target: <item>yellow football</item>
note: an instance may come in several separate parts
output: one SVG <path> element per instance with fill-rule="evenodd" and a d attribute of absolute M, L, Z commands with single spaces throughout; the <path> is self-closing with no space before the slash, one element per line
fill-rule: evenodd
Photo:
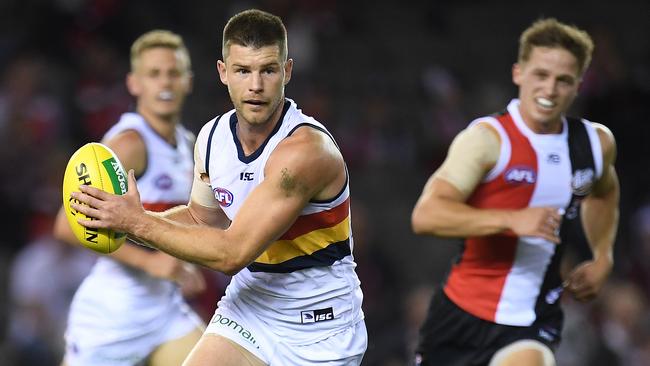
<path fill-rule="evenodd" d="M 100 253 L 110 253 L 118 249 L 126 239 L 126 234 L 111 230 L 86 228 L 77 222 L 77 218 L 88 219 L 93 219 L 71 208 L 70 203 L 74 201 L 79 203 L 70 196 L 71 192 L 79 192 L 79 185 L 89 185 L 108 192 L 121 195 L 126 193 L 128 189 L 126 173 L 115 153 L 105 145 L 98 143 L 87 143 L 76 151 L 70 158 L 64 173 L 63 186 L 63 205 L 67 219 L 78 241 L 86 247 Z"/>

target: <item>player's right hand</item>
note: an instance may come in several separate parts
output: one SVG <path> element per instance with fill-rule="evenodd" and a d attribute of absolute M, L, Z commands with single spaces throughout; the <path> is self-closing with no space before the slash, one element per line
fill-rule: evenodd
<path fill-rule="evenodd" d="M 514 211 L 511 213 L 509 225 L 512 231 L 518 236 L 533 236 L 543 238 L 557 244 L 560 243 L 559 231 L 563 216 L 559 213 L 557 208 L 549 207 L 529 207 L 523 209 Z"/>

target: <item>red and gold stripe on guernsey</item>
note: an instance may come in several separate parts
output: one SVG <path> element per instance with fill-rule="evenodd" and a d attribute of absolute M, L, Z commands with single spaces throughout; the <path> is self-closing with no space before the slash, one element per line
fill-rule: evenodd
<path fill-rule="evenodd" d="M 308 268 L 322 266 L 328 266 L 350 254 L 350 229 L 349 198 L 337 206 L 321 212 L 300 216 L 292 226 L 276 241 L 269 246 L 248 268 L 251 272 L 262 272 L 287 273 Z"/>

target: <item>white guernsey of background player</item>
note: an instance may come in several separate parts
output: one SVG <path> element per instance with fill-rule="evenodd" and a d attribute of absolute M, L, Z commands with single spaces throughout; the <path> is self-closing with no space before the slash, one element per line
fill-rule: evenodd
<path fill-rule="evenodd" d="M 195 266 L 181 261 L 167 254 L 127 243 L 114 252 L 100 257 L 75 294 L 67 320 L 65 366 L 101 365 L 130 366 L 145 363 L 150 366 L 177 366 L 185 359 L 201 336 L 204 324 L 183 298 L 205 290 L 205 279 Z M 102 142 L 113 151 L 126 169 L 130 169 L 138 175 L 141 202 L 150 210 L 159 211 L 184 203 L 189 199 L 192 182 L 194 136 L 181 123 L 182 105 L 191 88 L 191 63 L 189 53 L 180 35 L 164 30 L 154 30 L 137 37 L 131 48 L 131 70 L 126 79 L 128 90 L 135 99 L 136 113 L 125 113 L 105 135 Z M 62 208 L 57 217 L 54 233 L 59 239 L 79 245 Z M 83 180 L 78 184 L 91 183 Z"/>

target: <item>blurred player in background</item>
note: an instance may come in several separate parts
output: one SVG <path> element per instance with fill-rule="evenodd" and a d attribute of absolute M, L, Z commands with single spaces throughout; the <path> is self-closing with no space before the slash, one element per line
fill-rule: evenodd
<path fill-rule="evenodd" d="M 66 334 L 66 351 L 64 361 L 67 366 L 88 365 L 128 365 L 179 366 L 203 333 L 204 324 L 183 299 L 183 295 L 194 296 L 205 288 L 204 276 L 194 266 L 164 253 L 127 242 L 113 254 L 99 257 L 91 272 L 78 289 L 71 304 Z M 139 178 L 138 185 L 144 207 L 153 211 L 161 211 L 188 201 L 192 183 L 194 136 L 180 124 L 182 105 L 191 88 L 192 75 L 189 54 L 180 36 L 168 31 L 156 30 L 141 35 L 133 44 L 131 50 L 131 71 L 127 77 L 127 89 L 136 99 L 136 112 L 123 114 L 119 122 L 106 133 L 102 141 L 114 151 L 126 169 L 133 169 Z M 61 240 L 77 243 L 61 208 L 57 217 L 55 235 Z"/>
<path fill-rule="evenodd" d="M 563 291 L 567 291 L 580 301 L 594 299 L 613 267 L 612 251 L 618 224 L 619 185 L 614 165 L 616 150 L 614 137 L 605 126 L 582 119 L 569 118 L 564 115 L 577 95 L 581 79 L 590 62 L 593 46 L 592 40 L 586 32 L 552 19 L 543 19 L 534 23 L 521 35 L 518 61 L 512 68 L 513 81 L 519 87 L 519 94 L 502 113 L 477 119 L 456 137 L 443 164 L 428 181 L 413 211 L 412 226 L 417 234 L 466 238 L 462 255 L 454 264 L 441 290 L 434 295 L 427 319 L 422 327 L 416 361 L 417 365 L 555 365 L 553 350 L 559 343 L 563 320 L 559 300 Z M 593 259 L 576 266 L 563 280 L 559 270 L 560 259 L 565 246 L 571 243 L 567 236 L 579 213 Z"/>
<path fill-rule="evenodd" d="M 217 62 L 220 79 L 227 87 L 235 109 L 208 122 L 199 133 L 196 146 L 195 180 L 190 204 L 167 212 L 166 218 L 144 211 L 135 188 L 122 197 L 91 189 L 74 197 L 93 206 L 74 205 L 76 209 L 99 219 L 80 222 L 86 226 L 111 227 L 138 237 L 173 255 L 234 275 L 204 335 L 184 365 L 359 365 L 367 347 L 367 335 L 362 309 L 362 295 L 353 257 L 348 176 L 343 158 L 332 137 L 322 124 L 303 114 L 294 101 L 285 98 L 284 89 L 291 77 L 293 60 L 288 58 L 286 29 L 279 17 L 257 10 L 247 10 L 232 17 L 225 26 L 223 34 L 223 59 Z M 135 187 L 134 174 L 129 172 L 129 182 Z"/>

